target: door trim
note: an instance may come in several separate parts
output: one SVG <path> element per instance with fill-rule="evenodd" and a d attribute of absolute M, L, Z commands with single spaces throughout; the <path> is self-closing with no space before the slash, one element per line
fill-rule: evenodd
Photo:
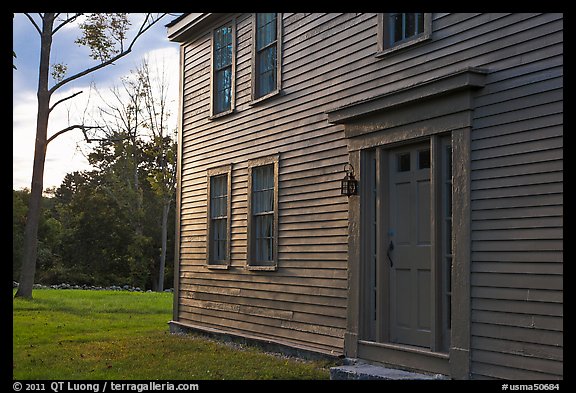
<path fill-rule="evenodd" d="M 453 190 L 460 196 L 453 203 L 454 226 L 453 235 L 452 301 L 451 342 L 448 354 L 449 364 L 449 377 L 456 379 L 468 379 L 470 375 L 470 174 L 470 135 L 472 127 L 472 114 L 475 91 L 483 87 L 487 71 L 469 68 L 459 73 L 451 74 L 459 77 L 441 78 L 386 94 L 383 100 L 372 100 L 367 103 L 360 102 L 328 113 L 328 122 L 343 124 L 345 133 L 348 137 L 349 162 L 356 168 L 360 168 L 360 195 L 349 198 L 348 221 L 348 262 L 349 276 L 347 322 L 344 345 L 345 356 L 355 358 L 364 353 L 365 342 L 359 340 L 359 325 L 361 314 L 361 276 L 362 240 L 360 235 L 362 224 L 362 185 L 361 150 L 375 147 L 388 147 L 401 143 L 412 143 L 420 139 L 443 133 L 450 134 L 452 138 L 453 172 Z M 442 95 L 427 93 L 427 89 L 434 90 L 438 83 L 442 83 Z M 417 111 L 419 119 L 409 115 L 422 106 L 435 109 L 431 111 Z M 373 345 L 375 351 L 380 347 L 383 354 L 386 350 L 380 345 Z M 387 357 L 388 364 L 394 365 L 394 358 Z M 437 353 L 429 351 L 429 356 L 435 357 Z M 420 352 L 418 356 L 427 356 Z"/>

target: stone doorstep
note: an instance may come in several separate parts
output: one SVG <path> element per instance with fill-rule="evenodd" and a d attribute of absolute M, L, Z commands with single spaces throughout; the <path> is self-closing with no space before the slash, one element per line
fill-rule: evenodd
<path fill-rule="evenodd" d="M 330 379 L 333 380 L 440 380 L 449 379 L 445 376 L 439 374 L 431 375 L 413 372 L 379 366 L 351 359 L 347 359 L 345 362 L 350 364 L 346 365 L 340 366 L 330 368 Z"/>

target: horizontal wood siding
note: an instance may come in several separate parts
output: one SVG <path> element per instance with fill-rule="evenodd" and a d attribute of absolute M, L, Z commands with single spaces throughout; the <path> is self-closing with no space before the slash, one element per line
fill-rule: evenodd
<path fill-rule="evenodd" d="M 563 375 L 563 127 L 562 119 L 563 100 L 562 20 L 560 15 L 520 15 L 501 18 L 505 26 L 497 31 L 502 42 L 510 42 L 510 56 L 498 57 L 488 66 L 492 71 L 485 86 L 476 98 L 471 147 L 471 250 L 472 254 L 471 275 L 472 317 L 471 332 L 471 370 L 474 378 L 537 379 L 561 379 Z M 522 25 L 532 27 L 520 33 Z"/>
<path fill-rule="evenodd" d="M 348 160 L 346 141 L 340 128 L 329 125 L 326 120 L 323 91 L 333 87 L 334 80 L 324 79 L 318 63 L 309 59 L 309 52 L 332 51 L 329 44 L 346 40 L 341 28 L 351 16 L 327 13 L 321 17 L 303 14 L 284 14 L 283 29 L 282 94 L 251 107 L 251 79 L 252 39 L 251 14 L 237 15 L 236 111 L 231 115 L 209 121 L 210 85 L 210 33 L 206 32 L 184 46 L 185 58 L 183 125 L 183 171 L 181 181 L 180 310 L 179 319 L 181 323 L 222 330 L 235 334 L 260 338 L 337 355 L 343 353 L 343 339 L 346 325 L 348 206 L 347 197 L 341 197 L 339 189 L 343 166 Z M 246 269 L 247 241 L 247 188 L 249 160 L 279 153 L 279 198 L 278 271 L 251 271 Z M 232 163 L 231 267 L 227 270 L 212 270 L 206 267 L 206 169 Z M 322 40 L 336 36 L 329 43 Z M 315 75 L 314 81 L 305 81 Z"/>
<path fill-rule="evenodd" d="M 236 104 L 235 113 L 210 121 L 210 31 L 197 35 L 184 46 L 183 158 L 181 183 L 180 322 L 214 328 L 338 354 L 342 353 L 347 311 L 348 199 L 340 195 L 339 187 L 348 153 L 342 125 L 329 125 L 325 112 L 471 67 L 487 68 L 486 86 L 475 94 L 471 141 L 471 368 L 472 378 L 562 378 L 563 252 L 563 23 L 561 14 L 433 14 L 432 38 L 411 48 L 377 58 L 377 14 L 283 14 L 282 94 L 251 106 L 251 14 L 235 15 L 237 29 Z M 277 272 L 246 271 L 248 160 L 279 153 L 279 259 Z M 227 270 L 206 269 L 206 169 L 231 163 L 232 169 L 231 267 Z"/>

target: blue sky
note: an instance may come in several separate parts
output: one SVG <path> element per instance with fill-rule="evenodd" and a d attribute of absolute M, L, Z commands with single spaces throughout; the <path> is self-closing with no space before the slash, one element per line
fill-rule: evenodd
<path fill-rule="evenodd" d="M 138 66 L 144 57 L 148 57 L 151 68 L 155 64 L 163 64 L 169 77 L 170 101 L 173 121 L 177 117 L 178 65 L 179 52 L 178 44 L 168 41 L 165 25 L 180 14 L 173 14 L 166 16 L 149 30 L 136 42 L 132 52 L 114 64 L 80 78 L 60 88 L 52 98 L 52 104 L 59 99 L 81 90 L 82 94 L 58 106 L 51 114 L 48 132 L 49 136 L 71 124 L 77 124 L 87 105 L 88 97 L 93 104 L 97 101 L 96 94 L 90 94 L 90 85 L 94 84 L 104 97 L 113 86 L 120 86 L 122 77 L 127 76 Z M 36 95 L 40 41 L 38 33 L 25 15 L 16 13 L 13 20 L 13 48 L 17 56 L 13 62 L 17 69 L 13 71 L 13 188 L 18 189 L 30 186 L 33 159 L 36 119 Z M 90 146 L 83 142 L 83 135 L 78 129 L 57 137 L 48 145 L 44 179 L 44 187 L 59 186 L 66 173 L 90 168 L 84 155 L 89 152 Z M 89 50 L 74 43 L 80 35 L 77 23 L 61 30 L 54 35 L 51 57 L 51 63 L 64 62 L 68 67 L 67 75 L 71 75 L 97 64 L 89 55 Z M 144 14 L 129 14 L 133 29 L 139 27 Z"/>

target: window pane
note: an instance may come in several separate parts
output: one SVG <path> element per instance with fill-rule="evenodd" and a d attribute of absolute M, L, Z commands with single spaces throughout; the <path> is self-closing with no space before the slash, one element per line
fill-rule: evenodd
<path fill-rule="evenodd" d="M 258 167 L 254 168 L 252 173 L 253 179 L 253 214 L 257 214 L 265 212 L 274 212 L 274 165 L 268 165 L 266 166 Z"/>
<path fill-rule="evenodd" d="M 254 192 L 254 204 L 253 213 L 256 214 L 267 212 L 273 212 L 274 208 L 274 202 L 273 200 L 274 196 L 273 189 L 269 190 Z"/>
<path fill-rule="evenodd" d="M 406 13 L 405 16 L 406 25 L 405 28 L 405 37 L 403 38 L 407 38 L 412 36 L 416 34 L 416 24 L 417 22 L 415 13 Z"/>
<path fill-rule="evenodd" d="M 214 93 L 215 94 L 214 101 L 214 112 L 219 113 L 231 109 L 231 91 L 232 77 L 231 66 L 220 71 L 217 71 L 215 77 L 216 81 L 215 83 L 216 85 Z"/>
<path fill-rule="evenodd" d="M 410 152 L 406 153 L 398 154 L 397 159 L 397 171 L 400 172 L 410 171 Z"/>
<path fill-rule="evenodd" d="M 403 18 L 403 14 L 399 13 L 390 14 L 390 30 L 391 44 L 392 44 L 403 39 L 403 24 L 402 22 Z"/>
<path fill-rule="evenodd" d="M 418 164 L 419 169 L 423 169 L 430 168 L 430 149 L 426 149 L 426 150 L 419 151 L 418 154 L 419 166 Z"/>
<path fill-rule="evenodd" d="M 257 50 L 261 50 L 261 49 L 275 41 L 276 41 L 277 32 L 276 29 L 276 13 L 265 13 L 261 14 L 257 14 L 256 39 L 256 46 Z"/>
<path fill-rule="evenodd" d="M 419 34 L 424 32 L 424 13 L 417 13 L 417 29 L 416 34 Z"/>
<path fill-rule="evenodd" d="M 276 78 L 277 56 L 276 45 L 263 50 L 258 54 L 256 67 L 257 77 L 257 93 L 259 97 L 268 94 L 276 89 Z"/>
<path fill-rule="evenodd" d="M 253 191 L 259 191 L 269 189 L 274 187 L 274 165 L 267 165 L 265 166 L 255 167 L 252 172 L 253 178 Z"/>

